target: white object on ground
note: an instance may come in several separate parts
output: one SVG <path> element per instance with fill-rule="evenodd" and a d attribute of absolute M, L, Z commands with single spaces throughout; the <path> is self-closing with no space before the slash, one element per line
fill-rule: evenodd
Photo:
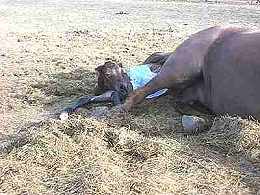
<path fill-rule="evenodd" d="M 182 125 L 185 131 L 192 133 L 203 131 L 205 129 L 206 123 L 205 119 L 195 116 L 193 116 L 183 115 L 182 118 Z"/>
<path fill-rule="evenodd" d="M 62 112 L 59 117 L 60 117 L 61 121 L 65 121 L 69 118 L 69 114 L 66 112 Z"/>
<path fill-rule="evenodd" d="M 151 71 L 148 63 L 143 65 L 138 65 L 133 67 L 129 69 L 127 73 L 130 78 L 131 82 L 132 85 L 134 90 L 136 89 L 144 86 L 157 75 L 157 74 Z M 148 99 L 155 98 L 153 97 L 158 97 L 164 94 L 168 89 L 162 89 L 154 93 L 147 96 L 145 97 Z"/>

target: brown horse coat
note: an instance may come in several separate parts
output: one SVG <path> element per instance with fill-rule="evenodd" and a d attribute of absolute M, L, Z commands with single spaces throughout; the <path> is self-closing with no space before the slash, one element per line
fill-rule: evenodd
<path fill-rule="evenodd" d="M 160 89 L 168 88 L 174 92 L 182 102 L 198 101 L 206 106 L 215 113 L 224 113 L 244 115 L 251 115 L 259 118 L 260 114 L 260 92 L 259 88 L 260 82 L 260 31 L 250 31 L 242 28 L 222 27 L 213 27 L 199 32 L 193 35 L 181 44 L 174 52 L 165 54 L 160 53 L 160 56 L 156 53 L 150 56 L 145 62 L 163 63 L 160 73 L 150 81 L 147 85 L 132 92 L 121 107 L 125 110 L 129 110 L 135 105 L 142 101 L 146 96 Z"/>

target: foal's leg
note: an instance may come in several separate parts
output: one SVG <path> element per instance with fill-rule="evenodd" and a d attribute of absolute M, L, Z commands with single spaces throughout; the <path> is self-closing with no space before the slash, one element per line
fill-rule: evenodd
<path fill-rule="evenodd" d="M 79 99 L 76 103 L 71 106 L 66 108 L 61 112 L 60 117 L 67 118 L 69 114 L 70 114 L 77 111 L 79 108 L 92 104 L 100 103 L 111 102 L 114 106 L 118 105 L 122 103 L 122 98 L 118 92 L 114 91 L 108 91 L 98 96 L 84 96 Z"/>

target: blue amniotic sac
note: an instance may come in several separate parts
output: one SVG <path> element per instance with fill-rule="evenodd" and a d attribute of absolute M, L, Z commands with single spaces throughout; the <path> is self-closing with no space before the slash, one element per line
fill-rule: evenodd
<path fill-rule="evenodd" d="M 141 65 L 135 66 L 130 68 L 127 73 L 130 78 L 131 82 L 132 85 L 134 90 L 141 87 L 145 86 L 151 79 L 157 75 L 157 74 L 151 71 L 149 65 L 150 64 L 143 64 L 145 65 Z M 146 98 L 149 99 L 153 98 L 158 97 L 164 94 L 168 89 L 162 89 L 154 93 L 147 96 Z"/>

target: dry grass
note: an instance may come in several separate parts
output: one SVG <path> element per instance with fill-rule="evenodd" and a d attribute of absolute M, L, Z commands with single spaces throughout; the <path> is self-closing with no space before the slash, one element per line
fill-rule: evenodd
<path fill-rule="evenodd" d="M 34 193 L 61 194 L 59 193 L 78 194 L 159 194 L 175 193 L 188 194 L 194 193 L 205 194 L 227 193 L 255 193 L 259 185 L 259 175 L 256 171 L 260 156 L 248 156 L 247 152 L 255 151 L 259 153 L 259 139 L 254 139 L 259 133 L 255 131 L 255 122 L 227 117 L 218 119 L 209 132 L 199 136 L 185 136 L 172 133 L 165 135 L 148 135 L 142 132 L 155 129 L 156 119 L 149 116 L 142 116 L 142 122 L 147 121 L 146 126 L 135 126 L 136 119 L 134 115 L 118 117 L 113 124 L 111 119 L 100 121 L 94 118 L 78 116 L 74 116 L 68 121 L 64 123 L 54 120 L 47 121 L 40 127 L 36 137 L 30 143 L 15 149 L 0 161 L 1 181 L 1 191 L 17 194 L 24 192 Z M 168 127 L 157 126 L 156 131 L 160 130 L 164 131 Z M 222 133 L 221 124 L 225 124 L 226 131 Z M 167 123 L 170 119 L 169 115 L 168 118 L 163 117 L 163 122 Z M 239 127 L 238 123 L 245 125 Z M 218 149 L 220 144 L 222 150 Z M 254 167 L 253 162 L 257 164 Z M 220 127 L 215 131 L 217 126 Z"/>
<path fill-rule="evenodd" d="M 23 143 L 16 145 L 0 158 L 0 193 L 15 194 L 255 194 L 259 192 L 260 180 L 260 127 L 257 121 L 237 117 L 223 116 L 215 118 L 212 126 L 208 131 L 198 135 L 188 135 L 177 133 L 181 128 L 181 114 L 176 111 L 177 106 L 173 97 L 163 97 L 153 102 L 146 102 L 141 104 L 129 114 L 121 115 L 114 111 L 101 118 L 90 117 L 91 108 L 83 110 L 63 123 L 49 116 L 83 95 L 92 94 L 96 82 L 94 68 L 108 58 L 120 61 L 127 67 L 140 63 L 150 54 L 156 51 L 171 51 L 189 34 L 201 28 L 201 9 L 195 4 L 170 3 L 171 8 L 182 14 L 183 19 L 169 24 L 154 20 L 151 14 L 162 15 L 163 21 L 168 18 L 162 14 L 164 3 L 156 3 L 157 7 L 145 3 L 138 6 L 139 11 L 135 11 L 136 5 L 129 3 L 129 15 L 118 16 L 115 21 L 111 15 L 110 26 L 101 27 L 96 24 L 96 15 L 90 15 L 104 9 L 89 10 L 90 18 L 81 9 L 59 10 L 56 14 L 54 7 L 46 16 L 49 22 L 60 27 L 54 18 L 64 11 L 69 17 L 65 16 L 64 26 L 72 25 L 69 18 L 80 26 L 56 32 L 44 31 L 36 34 L 28 29 L 18 30 L 22 23 L 36 25 L 34 13 L 38 13 L 40 18 L 49 9 L 45 7 L 38 12 L 33 13 L 29 11 L 38 7 L 16 7 L 16 13 L 22 13 L 19 18 L 11 11 L 2 10 L 10 20 L 5 25 L 13 24 L 12 18 L 16 18 L 17 26 L 13 31 L 6 27 L 0 34 L 0 89 L 0 134 L 2 139 L 19 131 L 31 135 Z M 226 18 L 236 18 L 229 21 L 242 23 L 246 26 L 255 26 L 258 21 L 253 15 L 257 15 L 257 8 L 247 8 L 241 13 L 239 7 L 225 7 L 223 13 L 218 7 L 209 7 L 208 25 L 225 23 Z M 132 21 L 134 31 L 129 30 L 129 25 L 125 27 L 121 21 Z M 184 110 L 189 114 L 204 115 L 189 108 Z M 189 17 L 193 12 L 194 23 L 189 23 Z M 237 8 L 239 12 L 234 17 L 229 15 L 232 11 L 236 13 Z M 21 20 L 24 13 L 27 20 Z M 0 23 L 3 28 L 4 24 L 0 17 Z M 80 17 L 73 19 L 73 14 Z M 88 24 L 83 23 L 87 17 Z M 46 24 L 46 28 L 52 27 Z"/>

